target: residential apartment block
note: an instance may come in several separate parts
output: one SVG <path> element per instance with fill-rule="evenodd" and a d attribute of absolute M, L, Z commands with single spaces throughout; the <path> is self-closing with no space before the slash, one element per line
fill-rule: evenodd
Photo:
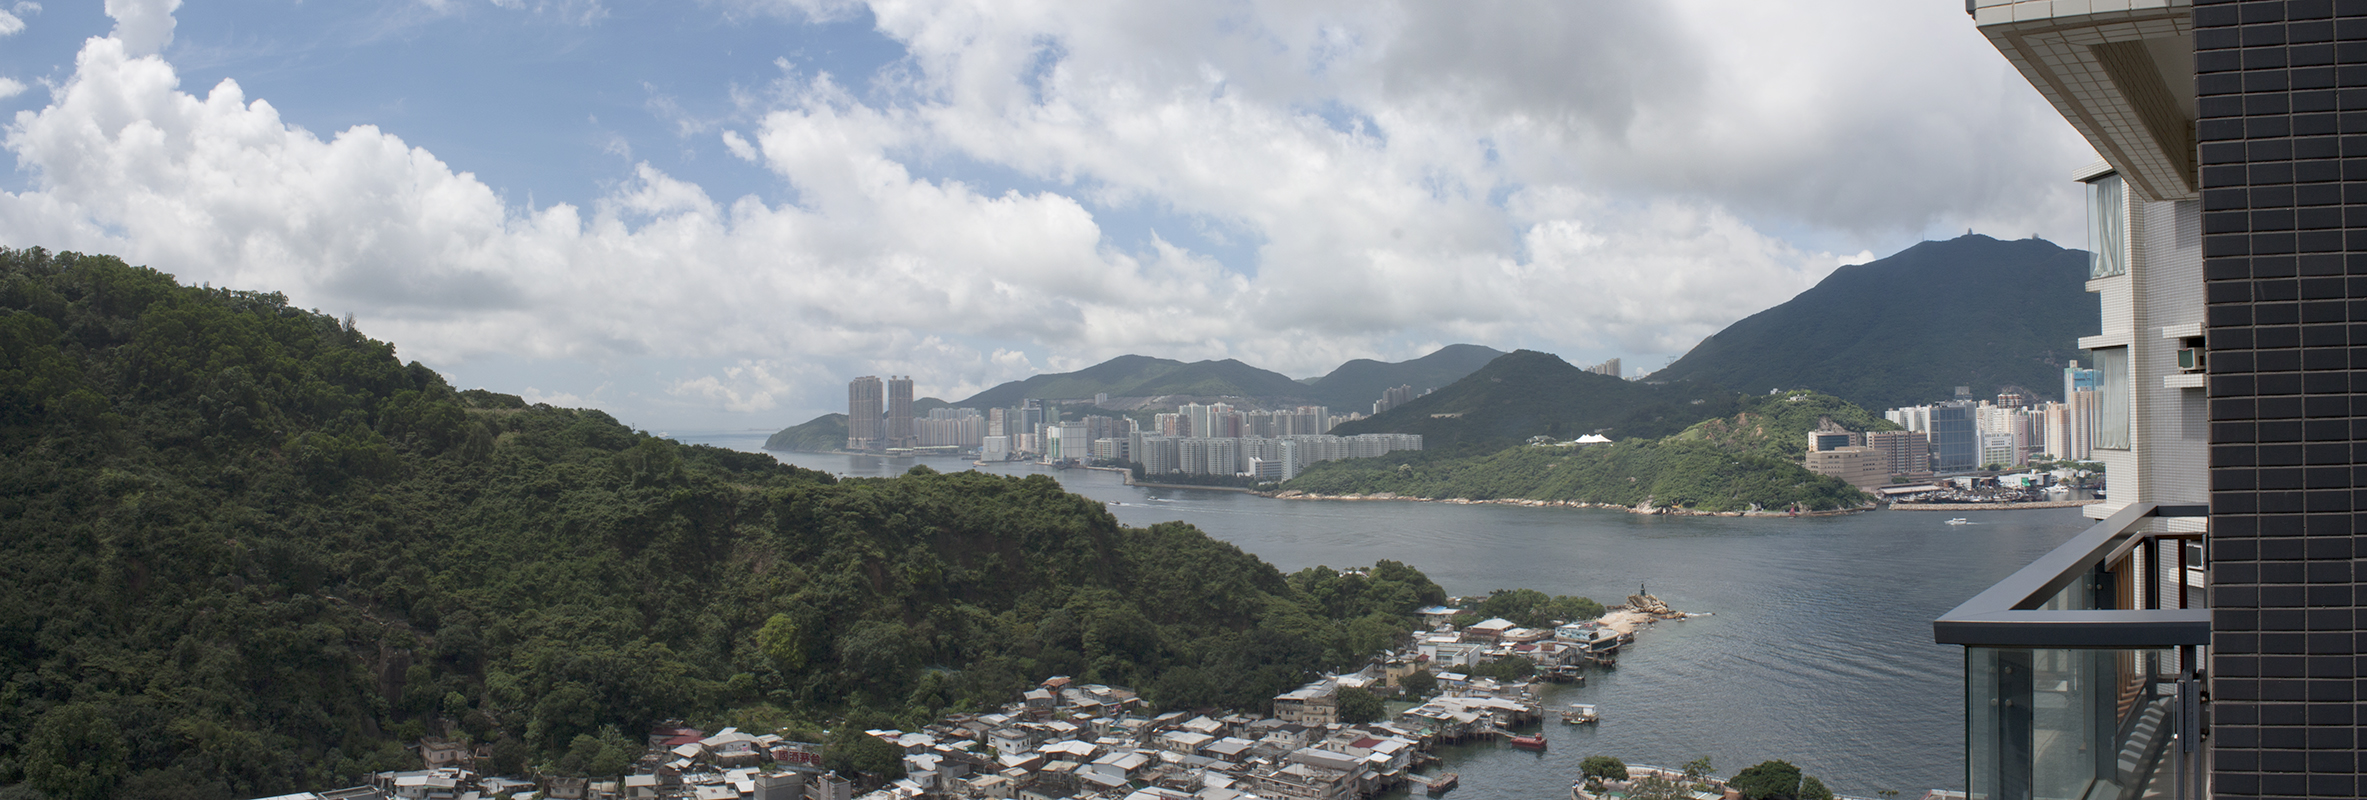
<path fill-rule="evenodd" d="M 2110 501 L 2088 508 L 2097 525 L 1934 622 L 1937 641 L 1966 646 L 1968 790 L 1979 797 L 2360 797 L 2359 540 L 2358 443 L 2352 337 L 2367 319 L 2367 237 L 2367 4 L 2351 0 L 2083 0 L 1971 0 L 1975 26 L 2103 157 L 2073 177 L 2086 185 L 2092 261 L 2088 289 L 2103 299 L 2099 332 L 2080 341 L 2093 355 L 2094 427 L 2087 447 L 2109 468 Z"/>

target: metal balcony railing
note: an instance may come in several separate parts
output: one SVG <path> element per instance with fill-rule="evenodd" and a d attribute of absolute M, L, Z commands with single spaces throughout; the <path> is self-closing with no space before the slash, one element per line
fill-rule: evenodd
<path fill-rule="evenodd" d="M 2136 504 L 2114 514 L 1934 621 L 1935 641 L 1966 646 L 1968 787 L 1972 796 L 1998 800 L 2092 800 L 2204 797 L 2203 648 L 2209 645 L 2211 618 L 2202 587 L 2190 586 L 2191 550 L 2187 545 L 2201 534 L 2139 531 L 2149 518 L 2207 516 L 2207 507 Z"/>

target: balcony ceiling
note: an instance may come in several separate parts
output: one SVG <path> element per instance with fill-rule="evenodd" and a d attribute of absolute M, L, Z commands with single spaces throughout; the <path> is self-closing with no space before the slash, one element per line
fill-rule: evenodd
<path fill-rule="evenodd" d="M 2022 0 L 1975 0 L 1974 16 L 1979 29 L 2144 199 L 2155 201 L 2191 199 L 2198 195 L 2194 122 L 2197 116 L 2193 72 L 2191 9 L 2187 3 L 2164 0 Z"/>

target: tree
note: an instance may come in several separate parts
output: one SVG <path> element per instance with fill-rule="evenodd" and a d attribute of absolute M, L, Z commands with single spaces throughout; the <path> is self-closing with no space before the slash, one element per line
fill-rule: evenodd
<path fill-rule="evenodd" d="M 1811 776 L 1803 776 L 1799 794 L 1800 800 L 1834 800 L 1834 795 L 1818 778 Z"/>
<path fill-rule="evenodd" d="M 1698 782 L 1704 779 L 1715 775 L 1716 771 L 1710 755 L 1705 754 L 1698 758 L 1687 762 L 1681 767 L 1688 782 Z"/>
<path fill-rule="evenodd" d="M 1525 657 L 1513 655 L 1479 664 L 1470 673 L 1476 677 L 1486 677 L 1507 682 L 1524 680 L 1536 674 L 1535 662 Z"/>
<path fill-rule="evenodd" d="M 1409 698 L 1425 698 L 1437 692 L 1437 680 L 1435 675 L 1427 669 L 1418 669 L 1399 679 L 1399 687 Z"/>
<path fill-rule="evenodd" d="M 125 739 L 117 725 L 96 705 L 88 703 L 69 703 L 44 714 L 33 727 L 24 752 L 24 771 L 30 785 L 50 797 L 71 800 L 108 797 L 125 775 L 128 754 Z"/>
<path fill-rule="evenodd" d="M 1738 773 L 1728 782 L 1729 786 L 1739 791 L 1745 800 L 1799 800 L 1799 789 L 1802 782 L 1800 770 L 1795 766 L 1783 760 L 1769 760 L 1745 769 Z"/>
<path fill-rule="evenodd" d="M 1582 776 L 1592 780 L 1628 780 L 1628 772 L 1624 762 L 1616 757 L 1599 755 L 1585 757 L 1580 764 Z"/>
<path fill-rule="evenodd" d="M 862 725 L 851 722 L 840 726 L 825 749 L 824 762 L 828 768 L 844 773 L 861 773 L 883 783 L 905 777 L 902 749 L 877 737 L 865 733 Z"/>
<path fill-rule="evenodd" d="M 1350 723 L 1365 723 L 1378 721 L 1383 717 L 1384 709 L 1381 699 L 1369 690 L 1359 687 L 1343 687 L 1338 690 L 1337 701 L 1340 721 Z"/>

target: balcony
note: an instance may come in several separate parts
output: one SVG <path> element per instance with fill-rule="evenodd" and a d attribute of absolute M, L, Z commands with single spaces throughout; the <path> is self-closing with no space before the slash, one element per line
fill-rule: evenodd
<path fill-rule="evenodd" d="M 2147 503 L 2124 508 L 1933 622 L 1936 642 L 1966 647 L 1967 786 L 1972 797 L 1993 800 L 2095 800 L 2206 797 L 2205 659 L 2211 620 L 2195 544 L 2202 534 L 2147 532 L 2160 518 L 2207 516 L 2203 506 L 2163 506 Z"/>

